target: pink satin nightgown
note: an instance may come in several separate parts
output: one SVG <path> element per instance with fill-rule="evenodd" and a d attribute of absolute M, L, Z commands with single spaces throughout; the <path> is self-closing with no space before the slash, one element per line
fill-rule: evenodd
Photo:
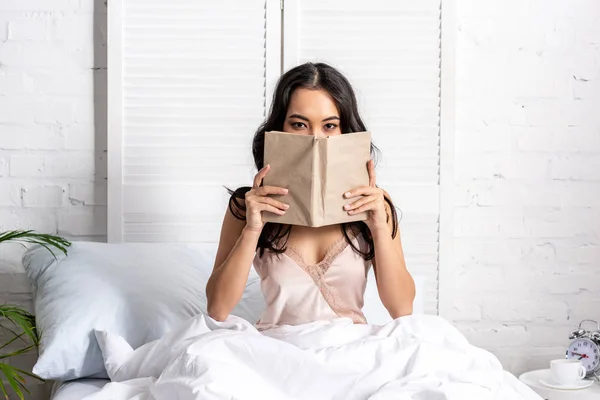
<path fill-rule="evenodd" d="M 261 287 L 266 303 L 266 309 L 257 324 L 257 329 L 263 330 L 285 325 L 298 325 L 320 320 L 329 320 L 342 317 L 349 317 L 356 323 L 366 323 L 366 319 L 361 310 L 363 306 L 363 299 L 367 281 L 367 275 L 371 262 L 365 260 L 353 250 L 343 236 L 326 251 L 324 259 L 316 265 L 306 264 L 301 256 L 290 244 L 282 255 L 267 251 L 260 258 L 258 252 L 254 260 L 254 266 L 261 279 Z M 364 251 L 365 243 L 361 236 L 350 236 L 355 246 Z"/>

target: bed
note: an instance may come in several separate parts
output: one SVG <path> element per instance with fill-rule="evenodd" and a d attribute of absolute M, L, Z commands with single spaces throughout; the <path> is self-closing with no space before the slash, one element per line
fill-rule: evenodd
<path fill-rule="evenodd" d="M 504 370 L 492 354 L 470 345 L 458 330 L 442 318 L 422 314 L 424 278 L 414 276 L 417 289 L 413 316 L 392 321 L 378 298 L 372 271 L 368 280 L 363 311 L 371 325 L 358 326 L 343 318 L 333 323 L 316 322 L 313 326 L 290 327 L 261 334 L 253 327 L 264 307 L 258 275 L 252 269 L 242 299 L 228 320 L 220 322 L 207 318 L 204 288 L 211 272 L 216 250 L 215 244 L 192 245 L 182 244 L 118 244 L 74 242 L 67 257 L 58 254 L 57 260 L 42 247 L 32 247 L 23 256 L 23 265 L 32 284 L 37 323 L 42 333 L 40 355 L 32 371 L 45 379 L 64 383 L 55 384 L 51 400 L 127 400 L 145 398 L 152 390 L 152 399 L 169 400 L 176 389 L 179 399 L 202 399 L 249 398 L 248 393 L 269 393 L 264 399 L 330 398 L 320 393 L 320 397 L 305 391 L 316 386 L 304 384 L 320 377 L 311 375 L 323 367 L 322 377 L 332 374 L 323 384 L 332 395 L 348 389 L 346 400 L 355 398 L 359 385 L 366 392 L 382 391 L 377 398 L 410 399 L 440 389 L 441 396 L 454 391 L 464 398 L 486 399 L 485 394 L 498 393 L 489 399 L 539 400 L 538 396 Z M 295 367 L 286 361 L 295 359 L 298 366 L 314 363 L 314 368 L 305 368 L 306 377 L 284 375 L 268 382 L 260 378 L 270 374 L 277 375 Z M 403 373 L 412 368 L 424 368 L 405 383 L 384 373 L 391 366 L 403 365 Z M 369 357 L 381 352 L 380 343 L 389 346 L 383 356 Z M 326 358 L 315 364 L 317 357 Z"/>
<path fill-rule="evenodd" d="M 67 382 L 56 382 L 53 387 L 50 399 L 53 400 L 81 400 L 87 396 L 100 391 L 104 385 L 105 385 L 111 381 L 107 379 L 84 379 L 86 378 Z"/>

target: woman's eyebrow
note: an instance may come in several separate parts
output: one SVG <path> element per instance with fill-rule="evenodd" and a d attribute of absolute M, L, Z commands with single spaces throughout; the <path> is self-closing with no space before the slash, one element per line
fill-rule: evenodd
<path fill-rule="evenodd" d="M 289 118 L 296 118 L 309 122 L 309 119 L 306 117 L 299 114 L 293 114 L 288 117 Z"/>
<path fill-rule="evenodd" d="M 293 114 L 288 117 L 289 118 L 295 118 L 303 120 L 309 122 L 309 119 L 306 117 L 302 115 L 298 114 Z M 337 116 L 331 116 L 322 120 L 322 122 L 324 122 L 334 120 L 339 120 L 341 119 Z"/>

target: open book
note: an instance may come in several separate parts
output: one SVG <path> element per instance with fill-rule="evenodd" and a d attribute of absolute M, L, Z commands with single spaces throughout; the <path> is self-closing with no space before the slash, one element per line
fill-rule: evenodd
<path fill-rule="evenodd" d="M 367 212 L 350 216 L 343 207 L 357 199 L 347 199 L 342 195 L 349 190 L 369 184 L 367 165 L 370 155 L 371 134 L 367 132 L 352 133 L 332 136 L 321 136 L 303 135 L 279 132 L 266 132 L 265 137 L 264 162 L 271 165 L 271 169 L 263 181 L 263 185 L 284 187 L 289 189 L 288 195 L 273 197 L 290 205 L 285 215 L 281 216 L 267 212 L 263 213 L 263 220 L 269 222 L 316 227 L 349 222 L 366 220 Z"/>

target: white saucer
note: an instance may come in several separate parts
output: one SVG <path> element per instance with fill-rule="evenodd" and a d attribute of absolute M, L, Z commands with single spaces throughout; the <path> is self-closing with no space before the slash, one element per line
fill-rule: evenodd
<path fill-rule="evenodd" d="M 575 390 L 584 389 L 594 384 L 594 380 L 581 380 L 576 382 L 572 384 L 564 385 L 559 384 L 540 379 L 539 382 L 548 387 L 553 389 L 566 390 Z"/>

